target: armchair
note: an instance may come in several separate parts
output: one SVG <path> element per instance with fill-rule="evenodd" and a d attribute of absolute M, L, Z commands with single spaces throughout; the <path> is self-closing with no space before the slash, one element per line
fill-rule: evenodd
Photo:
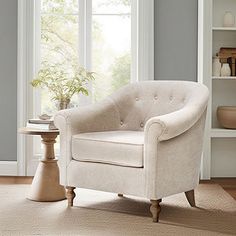
<path fill-rule="evenodd" d="M 208 89 L 203 85 L 194 82 L 178 81 L 147 81 L 128 85 L 122 88 L 101 102 L 90 106 L 60 111 L 54 116 L 55 124 L 60 131 L 61 144 L 59 163 L 61 185 L 67 186 L 67 193 L 68 205 L 73 207 L 74 191 L 75 187 L 85 188 L 118 193 L 120 197 L 123 194 L 132 195 L 146 198 L 151 200 L 151 211 L 154 222 L 158 222 L 160 210 L 161 199 L 170 195 L 184 192 L 191 206 L 195 206 L 194 189 L 198 185 L 205 119 L 208 100 Z"/>

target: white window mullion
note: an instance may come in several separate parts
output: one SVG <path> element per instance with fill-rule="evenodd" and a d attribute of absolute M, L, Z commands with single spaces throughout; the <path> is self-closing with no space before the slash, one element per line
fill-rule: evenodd
<path fill-rule="evenodd" d="M 91 70 L 92 68 L 92 0 L 85 0 L 86 2 L 86 46 L 85 44 L 86 52 L 86 64 L 85 66 L 87 70 Z"/>
<path fill-rule="evenodd" d="M 79 64 L 84 67 L 86 64 L 86 56 L 85 51 L 86 53 L 86 48 L 84 47 L 86 40 L 86 4 L 85 0 L 78 0 L 79 4 L 79 23 L 78 27 L 79 33 L 79 39 L 78 43 L 79 45 L 78 50 L 79 60 Z"/>
<path fill-rule="evenodd" d="M 91 46 L 92 42 L 91 38 L 92 22 L 92 0 L 79 0 L 79 49 L 79 64 L 89 70 L 91 69 Z"/>
<path fill-rule="evenodd" d="M 131 81 L 130 81 L 131 83 L 139 81 L 138 80 L 138 16 L 137 12 L 138 6 L 138 1 L 136 0 L 131 0 Z"/>
<path fill-rule="evenodd" d="M 78 0 L 79 2 L 79 48 L 79 64 L 88 70 L 91 70 L 92 65 L 91 64 L 91 58 L 92 36 L 92 0 Z M 91 103 L 91 97 L 88 97 L 83 95 L 79 95 L 79 100 L 81 105 L 87 105 Z M 90 83 L 88 86 L 89 91 L 91 92 L 92 87 Z"/>

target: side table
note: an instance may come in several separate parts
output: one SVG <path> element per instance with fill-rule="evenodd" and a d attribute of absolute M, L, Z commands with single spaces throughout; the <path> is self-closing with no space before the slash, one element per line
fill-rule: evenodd
<path fill-rule="evenodd" d="M 42 143 L 44 144 L 44 154 L 37 168 L 30 190 L 29 194 L 27 198 L 30 200 L 44 202 L 57 201 L 65 199 L 65 188 L 59 184 L 59 168 L 57 162 L 55 158 L 54 149 L 54 143 L 56 143 L 56 138 L 59 134 L 59 130 L 47 130 L 35 129 L 24 127 L 19 129 L 19 133 L 23 134 L 32 135 L 40 135 L 42 139 Z"/>

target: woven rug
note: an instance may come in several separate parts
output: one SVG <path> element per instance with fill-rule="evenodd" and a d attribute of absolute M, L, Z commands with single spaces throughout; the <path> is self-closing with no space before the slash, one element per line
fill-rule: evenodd
<path fill-rule="evenodd" d="M 110 235 L 176 235 L 225 235 L 227 234 L 236 235 L 236 201 L 229 195 L 219 185 L 204 184 L 200 184 L 196 191 L 196 201 L 199 208 L 191 208 L 188 204 L 184 194 L 179 194 L 163 199 L 159 223 L 152 223 L 149 211 L 149 201 L 131 196 L 126 196 L 121 198 L 114 194 L 82 189 L 76 189 L 75 207 L 71 208 L 67 208 L 67 201 L 47 203 L 34 202 L 26 199 L 27 193 L 29 189 L 30 185 L 0 185 L 0 235 L 8 236 L 13 235 L 55 235 L 59 236 L 64 235 Z"/>

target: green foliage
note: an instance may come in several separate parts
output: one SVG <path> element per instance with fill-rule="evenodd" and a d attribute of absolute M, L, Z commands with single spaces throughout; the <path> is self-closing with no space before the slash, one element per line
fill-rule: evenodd
<path fill-rule="evenodd" d="M 52 99 L 60 101 L 70 101 L 73 95 L 77 93 L 81 93 L 88 96 L 88 91 L 86 87 L 88 82 L 94 80 L 94 73 L 87 71 L 83 68 L 76 65 L 71 65 L 69 68 L 67 63 L 63 64 L 51 64 L 51 65 L 46 62 L 44 62 L 42 67 L 39 71 L 37 76 L 31 83 L 32 86 L 36 88 L 48 89 L 52 94 Z"/>
<path fill-rule="evenodd" d="M 122 86 L 123 86 L 129 83 L 131 74 L 130 67 L 131 69 L 131 57 L 130 53 L 128 53 L 120 57 L 116 58 L 114 63 L 112 66 L 112 86 L 113 90 L 116 90 Z"/>

